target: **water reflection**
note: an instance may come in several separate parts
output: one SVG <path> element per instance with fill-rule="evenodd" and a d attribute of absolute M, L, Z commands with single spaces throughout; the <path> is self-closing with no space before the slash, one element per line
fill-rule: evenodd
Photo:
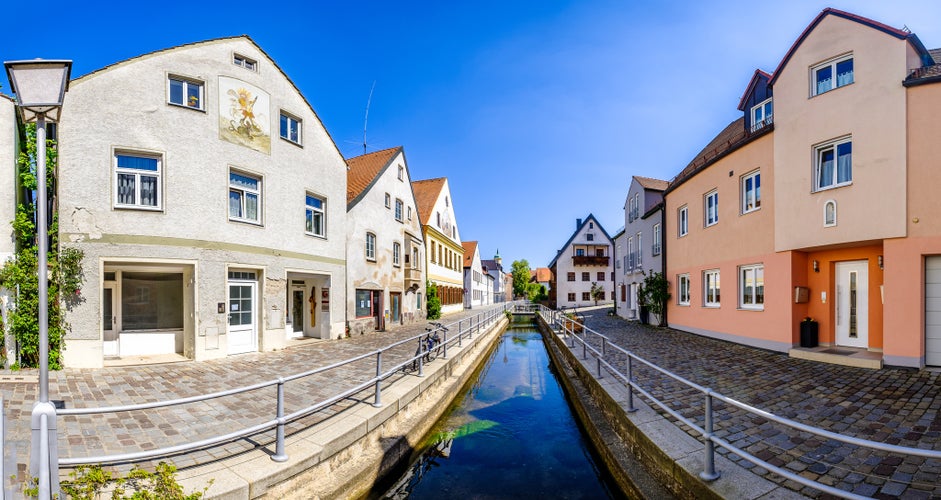
<path fill-rule="evenodd" d="M 540 335 L 532 326 L 516 327 L 503 335 L 500 345 L 487 361 L 477 381 L 435 427 L 414 463 L 382 498 L 402 499 L 443 498 L 528 498 L 541 496 L 548 498 L 612 498 L 618 495 L 606 476 L 598 469 L 565 399 L 562 390 L 549 367 L 549 359 Z"/>

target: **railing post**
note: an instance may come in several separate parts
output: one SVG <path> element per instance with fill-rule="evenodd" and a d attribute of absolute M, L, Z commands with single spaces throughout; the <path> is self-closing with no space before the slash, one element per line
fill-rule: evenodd
<path fill-rule="evenodd" d="M 603 378 L 602 367 L 602 360 L 601 356 L 596 358 L 597 362 L 597 371 L 598 377 L 599 379 Z"/>
<path fill-rule="evenodd" d="M 279 376 L 277 387 L 277 410 L 276 447 L 275 454 L 270 457 L 274 462 L 284 462 L 289 459 L 285 451 L 285 430 L 284 407 L 284 379 Z"/>
<path fill-rule="evenodd" d="M 699 475 L 702 480 L 707 481 L 713 481 L 721 476 L 715 469 L 714 456 L 714 449 L 715 445 L 712 440 L 714 427 L 713 420 L 713 391 L 709 388 L 705 388 L 705 427 L 703 436 L 705 443 L 705 460 L 704 469 Z"/>
<path fill-rule="evenodd" d="M 459 320 L 458 327 L 458 337 L 459 335 L 458 342 L 458 347 L 462 347 L 463 334 L 462 325 L 462 321 L 464 320 Z"/>
<path fill-rule="evenodd" d="M 447 360 L 448 354 L 448 330 L 444 328 L 443 333 L 443 358 Z"/>
<path fill-rule="evenodd" d="M 382 350 L 378 350 L 376 353 L 376 373 L 375 392 L 375 396 L 373 406 L 378 408 L 382 406 L 381 399 L 381 385 L 382 363 Z"/>
<path fill-rule="evenodd" d="M 602 337 L 602 356 L 605 356 L 606 354 L 606 337 Z"/>
<path fill-rule="evenodd" d="M 419 344 L 418 351 L 418 377 L 424 377 L 423 368 L 423 360 L 424 354 L 422 338 L 420 336 L 417 343 Z"/>
<path fill-rule="evenodd" d="M 633 395 L 633 386 L 631 385 L 633 382 L 633 375 L 632 364 L 633 356 L 630 354 L 628 354 L 627 359 L 627 366 L 628 386 L 627 384 L 628 394 L 627 407 L 626 411 L 630 413 L 636 412 L 637 408 L 634 406 Z"/>
<path fill-rule="evenodd" d="M 582 358 L 583 360 L 587 359 L 587 338 L 583 338 L 582 344 L 583 348 Z"/>

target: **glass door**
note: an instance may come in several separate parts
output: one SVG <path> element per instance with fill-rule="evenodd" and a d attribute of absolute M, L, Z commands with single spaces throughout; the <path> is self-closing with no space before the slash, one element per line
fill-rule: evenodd
<path fill-rule="evenodd" d="M 101 317 L 103 334 L 103 355 L 106 357 L 116 357 L 120 355 L 119 337 L 116 312 L 117 308 L 115 302 L 116 294 L 114 288 L 114 284 L 105 284 L 103 289 L 101 309 L 102 313 Z"/>
<path fill-rule="evenodd" d="M 237 282 L 229 281 L 228 318 L 228 354 L 237 354 L 257 351 L 257 339 L 256 326 L 257 322 L 254 305 L 257 288 L 257 282 Z"/>

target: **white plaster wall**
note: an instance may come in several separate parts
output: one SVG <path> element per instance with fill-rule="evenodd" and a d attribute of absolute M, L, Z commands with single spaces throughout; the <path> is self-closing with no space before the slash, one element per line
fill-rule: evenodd
<path fill-rule="evenodd" d="M 582 300 L 582 292 L 590 292 L 592 282 L 602 285 L 605 291 L 605 299 L 598 302 L 598 304 L 612 304 L 611 293 L 614 289 L 614 281 L 611 281 L 611 274 L 614 270 L 613 259 L 614 250 L 612 241 L 606 237 L 601 225 L 593 218 L 589 218 L 583 225 L 572 240 L 570 244 L 563 249 L 557 260 L 556 286 L 557 290 L 557 307 L 583 307 L 596 305 L 594 300 Z M 574 246 L 579 244 L 590 245 L 608 245 L 608 263 L 604 266 L 596 266 L 574 265 Z M 576 281 L 572 282 L 568 281 L 567 272 L 576 272 Z M 575 302 L 568 301 L 567 296 L 571 291 L 576 293 Z M 597 279 L 597 272 L 604 272 L 605 280 L 601 283 Z M 582 281 L 582 272 L 590 272 L 589 281 Z M 588 241 L 586 235 L 591 232 L 594 236 L 593 241 Z M 590 223 L 594 223 L 594 227 L 592 228 Z"/>
<path fill-rule="evenodd" d="M 428 227 L 424 228 L 427 278 L 434 284 L 459 288 L 463 288 L 462 253 L 462 248 L 459 229 L 458 229 L 448 181 L 446 179 L 428 220 Z M 451 269 L 437 263 L 432 263 L 429 246 L 437 241 L 457 253 L 457 262 L 456 269 Z M 459 302 L 451 305 L 442 305 L 442 315 L 463 310 L 463 304 Z M 436 213 L 441 213 L 441 225 L 438 224 Z M 453 238 L 450 228 L 453 228 Z"/>
<path fill-rule="evenodd" d="M 64 244 L 76 246 L 85 252 L 85 302 L 68 314 L 72 329 L 66 340 L 66 364 L 70 366 L 100 366 L 100 307 L 102 262 L 115 260 L 140 261 L 162 260 L 195 262 L 191 341 L 193 358 L 202 359 L 226 355 L 224 338 L 217 349 L 208 349 L 200 339 L 217 331 L 224 335 L 227 315 L 216 313 L 216 304 L 226 301 L 228 267 L 255 269 L 263 277 L 259 283 L 261 302 L 259 349 L 266 350 L 283 344 L 287 268 L 319 276 L 330 286 L 329 337 L 340 337 L 345 327 L 346 164 L 310 106 L 268 57 L 247 38 L 239 37 L 178 47 L 119 63 L 73 81 L 66 98 L 60 128 L 60 229 Z M 269 120 L 271 135 L 270 155 L 219 139 L 219 99 L 219 76 L 239 79 L 270 93 L 270 109 L 255 109 L 256 120 Z M 113 209 L 113 152 L 125 148 L 163 154 L 162 211 Z M 262 176 L 262 225 L 228 221 L 228 174 L 231 166 Z M 179 75 L 205 81 L 205 112 L 167 104 L 167 74 Z M 306 191 L 326 198 L 326 239 L 304 234 L 304 204 Z M 302 147 L 278 138 L 280 109 L 302 119 Z M 257 60 L 257 72 L 231 64 L 235 52 Z"/>
<path fill-rule="evenodd" d="M 0 264 L 15 253 L 15 244 L 11 222 L 15 218 L 16 200 L 16 163 L 18 142 L 16 120 L 16 111 L 13 101 L 7 97 L 0 94 Z"/>
<path fill-rule="evenodd" d="M 351 324 L 351 331 L 374 331 L 372 318 L 356 319 L 355 292 L 357 288 L 374 289 L 378 286 L 383 292 L 383 310 L 391 312 L 391 301 L 390 292 L 400 292 L 402 296 L 402 323 L 407 324 L 424 321 L 426 317 L 425 300 L 422 296 L 420 309 L 416 295 L 424 295 L 424 248 L 421 235 L 421 226 L 411 186 L 411 181 L 404 154 L 400 152 L 393 159 L 389 166 L 349 211 L 347 221 L 347 266 L 348 292 L 346 300 L 347 319 Z M 405 288 L 405 274 L 409 264 L 405 264 L 405 255 L 413 245 L 417 245 L 419 249 L 418 269 L 420 286 L 416 289 Z M 365 257 L 365 236 L 368 231 L 377 235 L 376 262 L 367 261 Z M 400 266 L 393 265 L 393 242 L 398 242 L 403 246 Z M 402 221 L 396 221 L 394 211 L 396 198 L 403 201 Z M 385 207 L 385 193 L 390 193 L 391 203 L 389 208 Z M 398 165 L 404 166 L 403 179 L 398 179 Z M 386 325 L 390 326 L 391 316 L 386 314 Z"/>
<path fill-rule="evenodd" d="M 466 291 L 464 298 L 464 304 L 465 308 L 479 308 L 485 305 L 492 303 L 492 293 L 490 290 L 490 283 L 487 274 L 483 273 L 483 269 L 480 258 L 479 250 L 479 246 L 475 246 L 474 254 L 471 260 L 471 266 L 464 268 L 463 279 L 463 286 Z M 475 272 L 480 280 L 474 280 Z M 475 295 L 480 295 L 476 299 Z"/>

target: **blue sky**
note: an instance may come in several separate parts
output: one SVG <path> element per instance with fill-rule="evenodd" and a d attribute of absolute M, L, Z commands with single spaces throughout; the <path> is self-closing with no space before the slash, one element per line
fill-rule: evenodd
<path fill-rule="evenodd" d="M 376 83 L 368 118 L 368 151 L 404 145 L 413 179 L 448 176 L 462 239 L 479 241 L 482 258 L 490 258 L 498 248 L 506 264 L 525 257 L 533 267 L 546 266 L 575 229 L 575 220 L 592 212 L 612 235 L 623 223 L 623 204 L 632 174 L 670 180 L 722 128 L 740 115 L 736 104 L 756 67 L 771 73 L 796 38 L 821 9 L 832 6 L 896 27 L 908 26 L 928 48 L 941 47 L 941 2 L 931 1 L 646 1 L 480 1 L 470 2 L 209 2 L 168 4 L 156 2 L 73 2 L 13 3 L 4 7 L 6 21 L 0 32 L 0 59 L 62 58 L 74 60 L 73 77 L 151 51 L 210 38 L 249 34 L 282 68 L 308 98 L 345 157 L 362 154 L 364 112 L 370 89 Z M 2 92 L 10 93 L 4 74 Z"/>

